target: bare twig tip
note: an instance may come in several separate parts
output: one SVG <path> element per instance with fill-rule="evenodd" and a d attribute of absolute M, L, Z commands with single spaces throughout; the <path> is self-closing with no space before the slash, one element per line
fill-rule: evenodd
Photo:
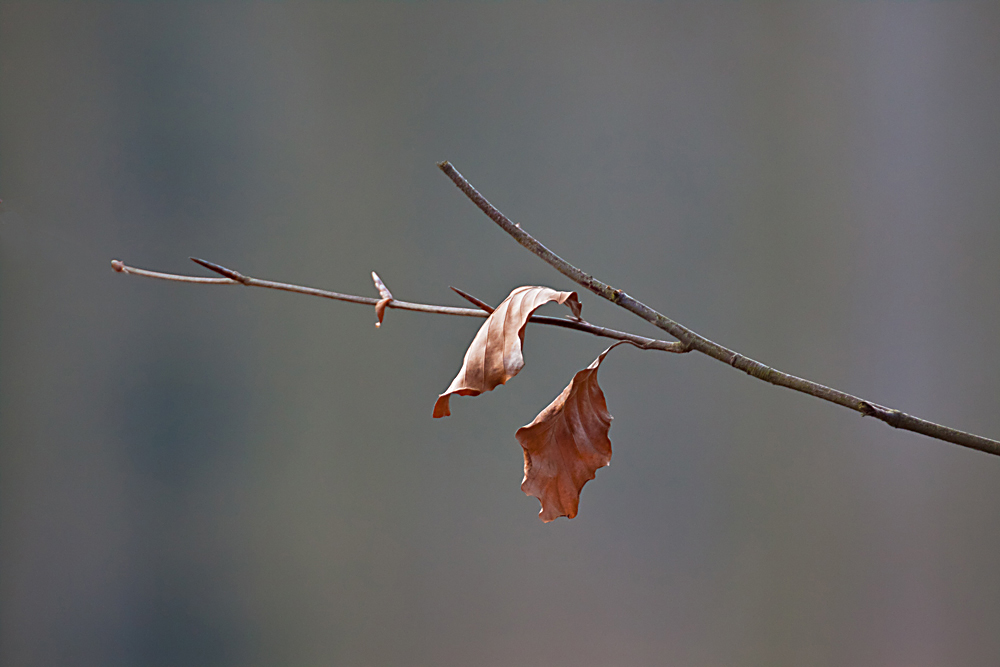
<path fill-rule="evenodd" d="M 113 259 L 111 263 L 113 270 L 117 272 L 125 272 L 125 265 L 121 260 Z"/>
<path fill-rule="evenodd" d="M 451 289 L 466 300 L 488 313 L 493 313 L 494 308 L 476 297 L 460 289 L 450 285 L 450 289 Z"/>

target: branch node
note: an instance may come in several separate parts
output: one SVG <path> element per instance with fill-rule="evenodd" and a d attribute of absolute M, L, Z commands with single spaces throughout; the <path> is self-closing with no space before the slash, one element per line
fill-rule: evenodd
<path fill-rule="evenodd" d="M 372 270 L 371 275 L 375 286 L 382 298 L 375 305 L 377 320 L 374 327 L 380 328 L 383 320 L 385 309 L 389 303 L 393 301 L 393 296 L 387 287 L 377 274 Z"/>
<path fill-rule="evenodd" d="M 372 271 L 371 274 L 374 284 L 382 299 L 394 299 L 392 294 L 376 272 Z"/>

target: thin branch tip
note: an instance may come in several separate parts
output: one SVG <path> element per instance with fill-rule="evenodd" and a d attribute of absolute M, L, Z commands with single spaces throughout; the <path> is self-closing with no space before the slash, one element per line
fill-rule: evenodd
<path fill-rule="evenodd" d="M 114 271 L 120 273 L 125 272 L 126 268 L 124 263 L 120 260 L 116 259 L 111 260 L 111 265 Z"/>
<path fill-rule="evenodd" d="M 488 304 L 474 296 L 460 289 L 453 286 L 449 286 L 451 290 L 452 290 L 471 303 L 488 313 L 492 313 L 495 309 Z"/>

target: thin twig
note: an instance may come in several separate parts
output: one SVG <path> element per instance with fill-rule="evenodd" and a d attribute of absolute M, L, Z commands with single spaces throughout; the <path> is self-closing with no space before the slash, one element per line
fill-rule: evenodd
<path fill-rule="evenodd" d="M 488 202 L 448 161 L 437 165 L 476 206 L 520 244 L 581 286 L 650 322 L 676 338 L 687 349 L 700 352 L 732 366 L 756 378 L 829 401 L 883 421 L 893 427 L 911 431 L 994 455 L 1000 455 L 1000 442 L 918 418 L 894 409 L 888 408 L 818 383 L 784 373 L 715 343 L 667 317 L 625 293 L 597 279 L 567 262 L 550 250 Z"/>
<path fill-rule="evenodd" d="M 476 297 L 460 289 L 453 286 L 449 286 L 452 290 L 468 301 L 472 303 L 490 315 L 495 309 Z"/>
<path fill-rule="evenodd" d="M 173 281 L 203 284 L 219 284 L 223 285 L 240 284 L 247 286 L 273 289 L 353 303 L 375 306 L 380 299 L 346 294 L 292 284 L 253 278 L 214 263 L 191 257 L 194 262 L 227 277 L 223 278 L 206 278 L 156 272 L 129 266 L 118 260 L 112 260 L 112 266 L 117 272 Z M 387 307 L 397 309 L 448 315 L 482 318 L 487 317 L 481 310 L 415 303 L 393 300 Z"/>
<path fill-rule="evenodd" d="M 205 260 L 190 258 L 196 263 L 226 277 L 211 278 L 171 274 L 132 267 L 117 259 L 110 262 L 116 272 L 177 282 L 222 285 L 240 285 L 273 289 L 376 307 L 380 299 L 340 293 L 292 284 L 259 279 L 250 277 L 228 268 Z M 669 352 L 682 352 L 683 348 L 679 343 L 654 339 L 591 324 L 587 322 L 563 318 L 533 315 L 528 322 L 571 329 L 602 337 L 631 342 L 639 348 Z M 493 309 L 483 302 L 468 294 L 467 296 L 483 305 L 475 309 L 406 302 L 393 299 L 386 304 L 387 308 L 437 314 L 481 318 L 486 318 Z"/>

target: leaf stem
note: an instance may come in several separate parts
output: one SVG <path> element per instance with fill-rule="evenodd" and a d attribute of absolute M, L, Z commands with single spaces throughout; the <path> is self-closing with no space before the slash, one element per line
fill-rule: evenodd
<path fill-rule="evenodd" d="M 817 397 L 875 418 L 897 428 L 911 431 L 987 453 L 1000 456 L 1000 442 L 918 418 L 898 410 L 888 408 L 824 385 L 779 371 L 716 343 L 681 325 L 636 299 L 570 264 L 550 250 L 521 227 L 514 223 L 482 196 L 454 166 L 445 160 L 437 165 L 471 201 L 492 220 L 520 244 L 577 284 L 648 321 L 676 338 L 685 351 L 690 350 L 700 352 L 734 367 L 758 379 Z"/>

